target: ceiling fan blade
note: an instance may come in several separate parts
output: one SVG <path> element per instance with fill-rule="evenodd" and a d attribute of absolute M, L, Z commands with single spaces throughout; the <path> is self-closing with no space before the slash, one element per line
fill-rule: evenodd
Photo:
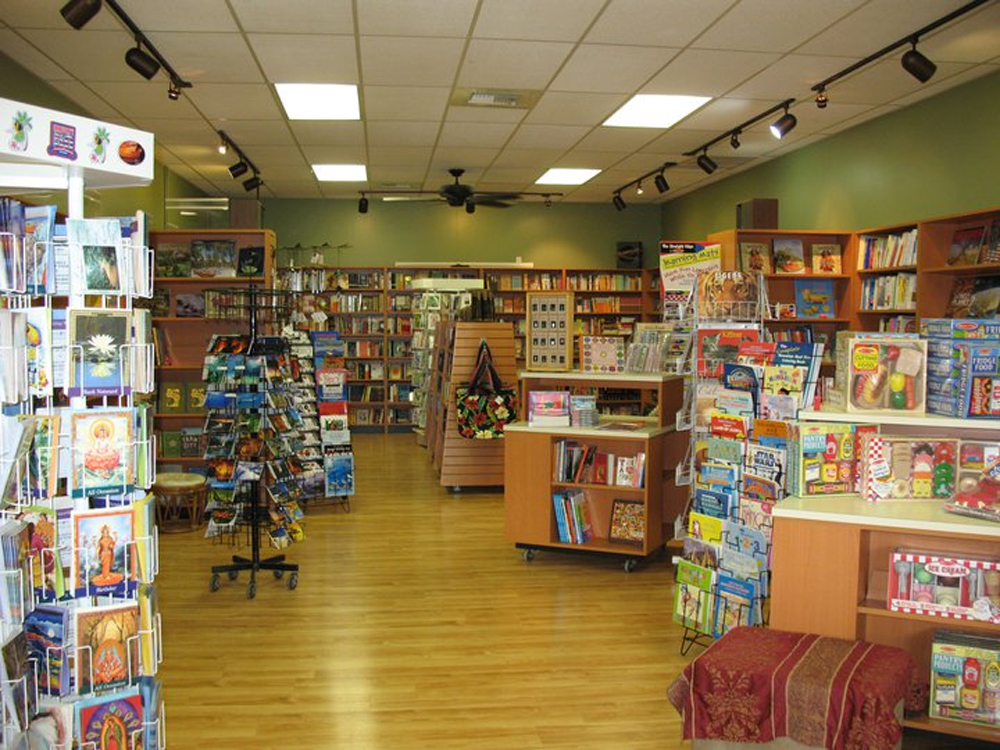
<path fill-rule="evenodd" d="M 478 198 L 472 202 L 476 204 L 474 205 L 495 208 L 509 208 L 513 205 L 500 200 L 492 198 L 482 200 Z"/>
<path fill-rule="evenodd" d="M 518 200 L 522 197 L 520 193 L 512 192 L 502 192 L 476 191 L 474 195 L 476 200 L 483 198 L 490 200 L 508 201 L 513 200 Z"/>

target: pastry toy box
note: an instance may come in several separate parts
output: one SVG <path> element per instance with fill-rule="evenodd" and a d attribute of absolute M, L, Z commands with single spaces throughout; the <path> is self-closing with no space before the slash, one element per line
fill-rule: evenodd
<path fill-rule="evenodd" d="M 945 318 L 927 318 L 920 321 L 920 336 L 930 338 L 965 339 L 979 340 L 984 339 L 1000 339 L 1000 320 L 994 319 L 979 319 L 961 318 L 957 319 Z"/>
<path fill-rule="evenodd" d="M 887 603 L 889 610 L 964 620 L 975 620 L 1000 624 L 1000 561 L 988 559 L 951 556 L 907 550 L 894 550 L 890 559 Z"/>
<path fill-rule="evenodd" d="M 995 726 L 1000 722 L 1000 638 L 953 631 L 940 630 L 935 632 L 932 648 L 929 717 Z"/>
<path fill-rule="evenodd" d="M 926 413 L 926 340 L 874 338 L 849 340 L 848 363 L 848 388 L 847 411 L 852 412 Z"/>
<path fill-rule="evenodd" d="M 887 500 L 920 500 L 939 499 L 945 502 L 953 497 L 957 488 L 957 463 L 959 452 L 959 439 L 931 438 L 868 433 L 861 436 L 859 453 L 861 485 L 860 490 L 863 499 L 872 502 Z"/>

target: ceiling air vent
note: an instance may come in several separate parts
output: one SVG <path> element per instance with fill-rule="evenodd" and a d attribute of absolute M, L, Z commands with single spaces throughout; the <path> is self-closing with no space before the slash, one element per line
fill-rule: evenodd
<path fill-rule="evenodd" d="M 455 89 L 450 99 L 450 105 L 464 107 L 478 107 L 512 109 L 531 109 L 537 102 L 542 92 L 535 90 L 507 90 L 485 89 Z"/>
<path fill-rule="evenodd" d="M 516 94 L 485 91 L 473 91 L 466 104 L 473 106 L 512 107 L 517 107 L 519 103 L 519 98 Z"/>

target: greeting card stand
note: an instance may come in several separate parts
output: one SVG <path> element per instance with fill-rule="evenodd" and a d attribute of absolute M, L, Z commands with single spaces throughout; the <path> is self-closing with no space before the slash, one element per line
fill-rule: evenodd
<path fill-rule="evenodd" d="M 285 555 L 277 555 L 266 558 L 261 557 L 261 525 L 268 523 L 266 487 L 262 479 L 251 483 L 251 489 L 246 494 L 249 503 L 243 509 L 245 522 L 250 526 L 250 558 L 233 554 L 231 563 L 212 567 L 210 590 L 215 592 L 221 587 L 221 574 L 226 574 L 229 580 L 236 580 L 240 571 L 249 571 L 250 575 L 246 595 L 248 599 L 254 599 L 257 591 L 256 578 L 259 571 L 271 571 L 276 579 L 281 579 L 286 572 L 290 574 L 287 583 L 289 590 L 294 590 L 298 584 L 298 564 L 285 562 Z M 269 290 L 262 295 L 261 290 L 251 284 L 246 290 L 245 307 L 241 304 L 226 304 L 226 309 L 235 312 L 239 312 L 236 308 L 241 307 L 246 314 L 246 319 L 249 324 L 249 346 L 247 354 L 252 355 L 260 351 L 260 337 L 258 329 L 258 315 L 266 308 L 268 316 L 276 314 L 279 303 Z"/>

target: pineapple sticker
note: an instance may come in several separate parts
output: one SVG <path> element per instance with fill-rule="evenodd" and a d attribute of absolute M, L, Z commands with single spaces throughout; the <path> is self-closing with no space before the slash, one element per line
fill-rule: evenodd
<path fill-rule="evenodd" d="M 92 140 L 90 158 L 91 162 L 95 164 L 104 164 L 105 162 L 107 151 L 106 147 L 110 140 L 110 135 L 107 129 L 103 127 L 99 127 L 95 132 Z"/>
<path fill-rule="evenodd" d="M 27 151 L 29 141 L 28 136 L 32 126 L 32 121 L 27 112 L 22 111 L 18 111 L 15 116 L 12 124 L 12 128 L 8 131 L 12 134 L 9 144 L 10 149 L 15 152 L 23 152 Z"/>

